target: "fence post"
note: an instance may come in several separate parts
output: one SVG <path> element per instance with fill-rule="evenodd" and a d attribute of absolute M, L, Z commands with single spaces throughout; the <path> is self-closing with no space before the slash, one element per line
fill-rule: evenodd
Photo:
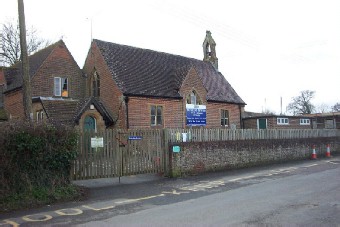
<path fill-rule="evenodd" d="M 170 163 L 169 160 L 169 143 L 168 139 L 169 137 L 169 133 L 168 129 L 163 129 L 162 134 L 162 140 L 164 156 L 164 164 L 163 162 L 164 168 L 164 172 L 165 176 L 169 176 L 170 175 L 169 168 Z"/>

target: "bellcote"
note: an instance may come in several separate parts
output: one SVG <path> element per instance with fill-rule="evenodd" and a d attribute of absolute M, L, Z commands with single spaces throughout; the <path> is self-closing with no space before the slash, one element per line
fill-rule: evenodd
<path fill-rule="evenodd" d="M 211 33 L 210 31 L 206 31 L 206 35 L 205 39 L 203 43 L 203 47 L 204 57 L 203 61 L 207 61 L 211 62 L 213 66 L 217 69 L 218 69 L 218 59 L 216 56 L 216 50 L 215 48 L 216 44 L 214 40 L 211 35 Z"/>

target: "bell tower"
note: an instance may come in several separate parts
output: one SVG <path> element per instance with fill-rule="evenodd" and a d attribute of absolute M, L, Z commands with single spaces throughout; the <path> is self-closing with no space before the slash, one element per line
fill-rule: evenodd
<path fill-rule="evenodd" d="M 203 47 L 204 57 L 203 61 L 207 61 L 211 62 L 214 67 L 218 70 L 218 59 L 216 56 L 216 50 L 215 48 L 216 44 L 214 40 L 211 35 L 211 33 L 210 31 L 206 31 L 206 35 L 205 39 L 203 43 Z"/>

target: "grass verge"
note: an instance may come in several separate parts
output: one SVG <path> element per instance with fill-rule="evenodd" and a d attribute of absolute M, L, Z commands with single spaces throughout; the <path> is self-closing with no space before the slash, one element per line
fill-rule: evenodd
<path fill-rule="evenodd" d="M 40 207 L 44 205 L 62 202 L 75 201 L 80 201 L 86 199 L 88 195 L 88 191 L 86 188 L 70 184 L 71 185 L 57 187 L 53 190 L 46 188 L 34 188 L 28 192 L 17 193 L 9 194 L 2 198 L 0 198 L 0 213 L 4 212 L 9 212 L 11 211 L 28 209 Z"/>

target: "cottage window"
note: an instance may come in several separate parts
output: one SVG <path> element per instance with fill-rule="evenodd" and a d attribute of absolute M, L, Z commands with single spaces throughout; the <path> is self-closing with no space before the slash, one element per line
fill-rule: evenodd
<path fill-rule="evenodd" d="M 193 91 L 187 96 L 186 101 L 187 104 L 201 105 L 202 103 L 199 97 L 196 92 L 197 91 Z"/>
<path fill-rule="evenodd" d="M 37 122 L 42 122 L 44 118 L 44 111 L 42 110 L 40 110 L 36 112 L 36 118 Z"/>
<path fill-rule="evenodd" d="M 95 97 L 99 97 L 100 95 L 100 78 L 96 71 L 95 71 L 93 76 L 92 87 L 92 95 Z"/>
<path fill-rule="evenodd" d="M 227 127 L 229 124 L 229 111 L 227 110 L 221 109 L 221 126 Z"/>
<path fill-rule="evenodd" d="M 159 126 L 163 124 L 162 113 L 163 115 L 163 107 L 161 106 L 152 105 L 151 108 L 151 126 Z"/>
<path fill-rule="evenodd" d="M 325 129 L 331 129 L 335 128 L 334 120 L 332 119 L 325 119 L 325 123 L 324 121 L 325 125 Z"/>
<path fill-rule="evenodd" d="M 287 118 L 277 118 L 277 124 L 280 125 L 288 125 L 289 123 L 289 119 Z"/>
<path fill-rule="evenodd" d="M 300 119 L 300 125 L 310 125 L 310 119 Z"/>
<path fill-rule="evenodd" d="M 55 77 L 54 80 L 54 94 L 55 96 L 68 97 L 69 90 L 68 87 L 68 78 Z"/>

